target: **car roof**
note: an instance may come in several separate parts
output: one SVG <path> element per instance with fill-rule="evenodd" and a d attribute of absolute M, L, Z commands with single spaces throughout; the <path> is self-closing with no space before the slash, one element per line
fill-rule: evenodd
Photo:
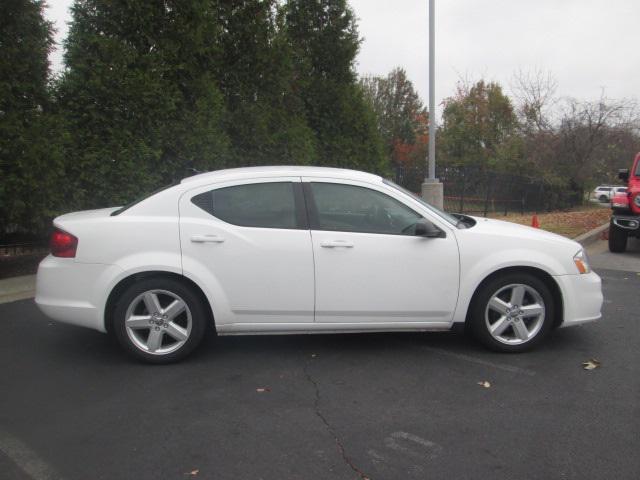
<path fill-rule="evenodd" d="M 243 179 L 270 177 L 291 176 L 325 177 L 377 182 L 381 181 L 381 177 L 373 174 L 360 171 L 345 169 L 325 167 L 301 166 L 258 166 L 254 167 L 247 167 L 218 170 L 199 174 L 182 179 L 181 184 L 188 184 L 216 182 Z"/>

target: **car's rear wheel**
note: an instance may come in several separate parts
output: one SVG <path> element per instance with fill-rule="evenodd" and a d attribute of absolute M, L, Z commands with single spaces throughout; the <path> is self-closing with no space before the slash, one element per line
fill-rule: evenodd
<path fill-rule="evenodd" d="M 609 226 L 608 243 L 609 248 L 610 252 L 617 253 L 623 253 L 626 249 L 628 237 L 628 231 L 617 226 L 611 221 Z"/>
<path fill-rule="evenodd" d="M 123 348 L 134 357 L 150 363 L 170 363 L 183 359 L 196 348 L 203 338 L 208 317 L 200 299 L 191 289 L 180 282 L 169 278 L 149 278 L 131 285 L 121 296 L 114 311 L 114 330 L 116 337 Z"/>
<path fill-rule="evenodd" d="M 519 352 L 529 350 L 539 343 L 551 329 L 554 321 L 554 299 L 552 293 L 544 282 L 534 275 L 518 272 L 495 277 L 481 287 L 474 299 L 471 311 L 471 330 L 477 339 L 486 346 L 494 350 L 504 352 Z"/>
<path fill-rule="evenodd" d="M 603 203 L 605 203 L 609 201 L 608 197 L 604 195 L 602 195 L 599 197 L 599 201 Z"/>

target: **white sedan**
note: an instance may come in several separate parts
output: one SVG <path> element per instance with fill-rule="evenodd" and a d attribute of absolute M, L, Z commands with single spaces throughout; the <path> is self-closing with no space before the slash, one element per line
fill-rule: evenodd
<path fill-rule="evenodd" d="M 519 352 L 537 345 L 554 327 L 573 325 L 601 318 L 601 280 L 591 269 L 580 244 L 549 232 L 500 221 L 443 213 L 382 177 L 356 171 L 309 167 L 255 167 L 217 171 L 194 176 L 128 206 L 72 213 L 55 218 L 50 254 L 38 268 L 36 303 L 52 319 L 114 334 L 126 351 L 141 359 L 161 364 L 186 357 L 201 341 L 207 328 L 213 327 L 219 335 L 448 330 L 463 325 L 485 345 L 498 351 Z"/>

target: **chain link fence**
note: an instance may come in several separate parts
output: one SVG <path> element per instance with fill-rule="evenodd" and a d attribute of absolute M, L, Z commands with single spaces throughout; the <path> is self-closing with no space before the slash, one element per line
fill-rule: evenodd
<path fill-rule="evenodd" d="M 436 176 L 444 185 L 444 207 L 446 211 L 487 216 L 489 213 L 506 215 L 511 212 L 525 213 L 566 209 L 582 203 L 581 194 L 567 188 L 549 184 L 537 178 L 470 167 L 441 167 L 436 172 Z M 405 188 L 419 194 L 425 177 L 425 168 L 420 168 L 399 166 L 394 168 L 394 181 Z"/>

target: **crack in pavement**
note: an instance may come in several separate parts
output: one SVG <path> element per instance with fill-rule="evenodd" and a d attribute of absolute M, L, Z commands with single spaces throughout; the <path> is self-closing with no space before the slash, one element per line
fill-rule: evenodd
<path fill-rule="evenodd" d="M 307 369 L 311 361 L 309 361 L 304 365 L 303 370 L 307 380 L 313 385 L 315 391 L 314 408 L 315 413 L 325 426 L 327 430 L 333 437 L 336 443 L 337 448 L 343 460 L 358 476 L 362 480 L 371 480 L 369 476 L 364 473 L 361 469 L 356 466 L 347 454 L 344 446 L 334 429 L 321 411 L 319 405 L 321 397 L 318 383 L 313 378 Z"/>

